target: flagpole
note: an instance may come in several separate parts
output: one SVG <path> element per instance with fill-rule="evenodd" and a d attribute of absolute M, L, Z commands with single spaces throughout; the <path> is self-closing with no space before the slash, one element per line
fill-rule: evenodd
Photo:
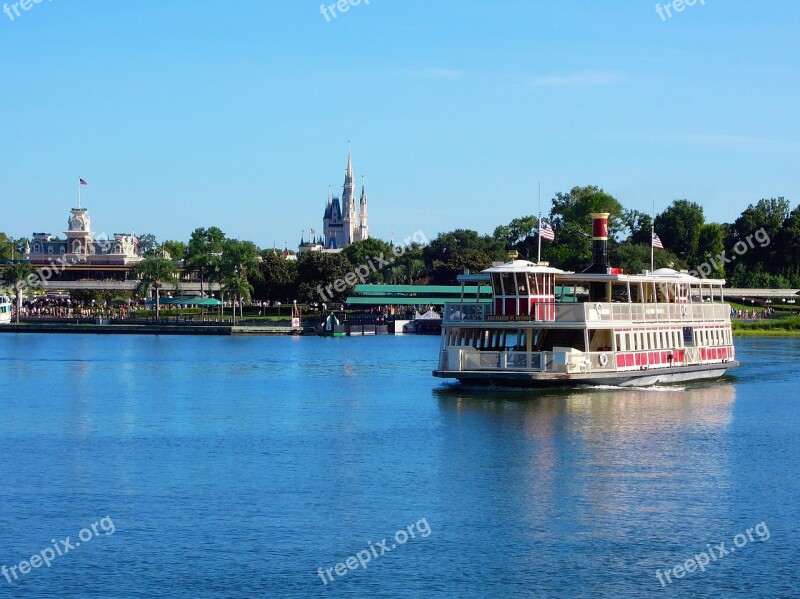
<path fill-rule="evenodd" d="M 651 224 L 651 270 L 650 268 L 651 274 L 654 270 L 654 234 L 655 236 L 654 230 L 655 208 L 655 202 L 653 199 L 653 206 Z"/>
<path fill-rule="evenodd" d="M 538 189 L 539 189 L 538 196 L 538 246 L 537 265 L 541 263 L 541 200 L 541 183 L 539 180 Z"/>
<path fill-rule="evenodd" d="M 78 209 L 81 209 L 81 181 L 79 177 L 78 190 Z"/>

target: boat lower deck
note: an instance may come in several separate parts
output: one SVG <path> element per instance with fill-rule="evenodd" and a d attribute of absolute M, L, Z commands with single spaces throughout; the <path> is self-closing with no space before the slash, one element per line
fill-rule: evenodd
<path fill-rule="evenodd" d="M 737 367 L 740 363 L 732 361 L 726 363 L 680 366 L 659 369 L 622 372 L 559 373 L 490 370 L 458 371 L 436 370 L 433 375 L 439 378 L 456 379 L 463 384 L 497 386 L 522 387 L 543 387 L 589 385 L 603 385 L 643 387 L 665 384 L 673 384 L 701 380 L 720 378 L 728 369 Z"/>

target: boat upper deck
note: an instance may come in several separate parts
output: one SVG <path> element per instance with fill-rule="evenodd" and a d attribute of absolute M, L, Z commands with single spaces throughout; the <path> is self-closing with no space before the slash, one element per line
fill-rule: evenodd
<path fill-rule="evenodd" d="M 664 269 L 632 275 L 613 268 L 604 273 L 574 273 L 522 260 L 514 261 L 490 268 L 477 275 L 459 277 L 461 284 L 490 283 L 492 288 L 492 304 L 478 303 L 466 293 L 462 293 L 460 302 L 445 305 L 444 325 L 484 326 L 488 323 L 498 326 L 515 325 L 522 323 L 546 323 L 550 326 L 584 326 L 615 327 L 620 325 L 709 323 L 730 324 L 730 309 L 724 302 L 723 287 L 726 281 L 719 279 L 703 279 L 670 269 Z"/>

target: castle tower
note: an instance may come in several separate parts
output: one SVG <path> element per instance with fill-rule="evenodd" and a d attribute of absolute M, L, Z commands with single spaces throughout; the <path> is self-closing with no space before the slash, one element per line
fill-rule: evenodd
<path fill-rule="evenodd" d="M 368 203 L 364 179 L 362 176 L 362 188 L 360 201 L 359 222 L 359 227 L 357 237 L 360 242 L 369 238 L 367 205 Z"/>
<path fill-rule="evenodd" d="M 342 197 L 342 208 L 344 223 L 344 243 L 343 247 L 352 243 L 356 240 L 355 238 L 357 226 L 356 213 L 354 180 L 352 162 L 352 155 L 350 147 L 348 147 L 348 158 Z"/>

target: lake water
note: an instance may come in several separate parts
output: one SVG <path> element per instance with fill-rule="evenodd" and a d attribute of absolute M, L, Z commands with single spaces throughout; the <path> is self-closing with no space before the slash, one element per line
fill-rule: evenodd
<path fill-rule="evenodd" d="M 659 390 L 585 389 L 570 391 L 467 391 L 432 378 L 439 339 L 427 337 L 324 338 L 211 338 L 0 334 L 1 417 L 0 422 L 0 564 L 12 582 L 0 575 L 0 597 L 488 597 L 773 597 L 800 596 L 800 340 L 738 340 L 738 353 L 744 365 L 723 382 Z M 710 564 L 676 579 L 673 568 L 705 551 Z M 662 587 L 655 570 L 672 574 Z M 23 567 L 38 553 L 39 568 Z"/>

